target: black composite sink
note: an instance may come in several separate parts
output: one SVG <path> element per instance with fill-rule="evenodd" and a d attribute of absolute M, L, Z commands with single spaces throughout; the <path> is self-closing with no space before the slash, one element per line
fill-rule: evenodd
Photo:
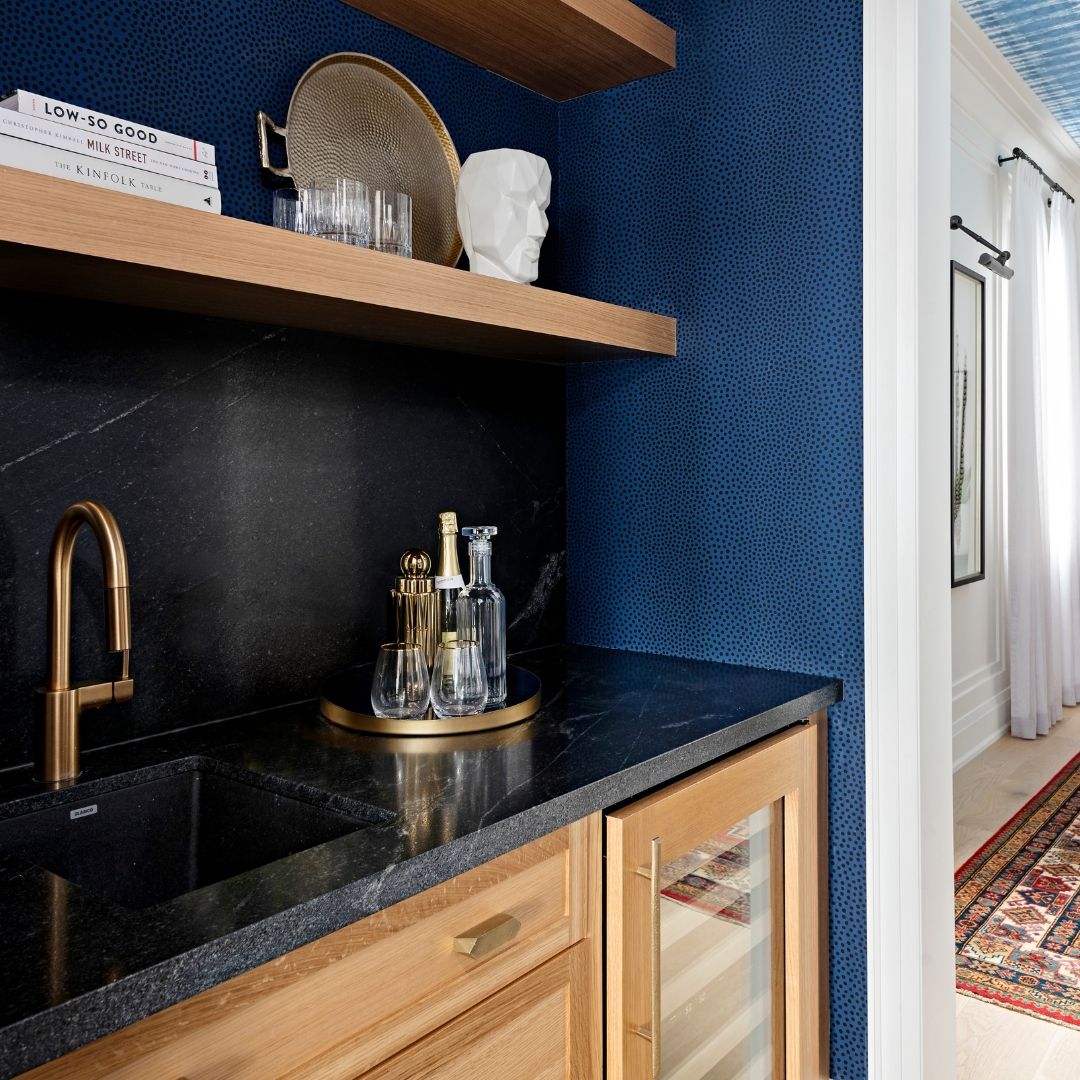
<path fill-rule="evenodd" d="M 6 820 L 0 822 L 0 854 L 17 854 L 76 885 L 132 909 L 143 909 L 389 819 L 390 815 L 370 807 L 370 815 L 341 813 L 255 782 L 244 782 L 195 765 L 162 777 Z"/>

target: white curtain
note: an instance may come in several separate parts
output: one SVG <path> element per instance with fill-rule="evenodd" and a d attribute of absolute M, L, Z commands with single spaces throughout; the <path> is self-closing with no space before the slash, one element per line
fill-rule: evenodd
<path fill-rule="evenodd" d="M 1007 345 L 1004 405 L 1006 416 L 1006 559 L 1007 563 L 1012 712 L 1012 734 L 1029 739 L 1046 732 L 1062 715 L 1060 589 L 1050 545 L 1049 472 L 1050 445 L 1046 413 L 1049 391 L 1047 375 L 1049 236 L 1045 184 L 1040 174 L 1025 160 L 1012 163 L 1006 218 L 1006 244 L 1016 276 L 1003 287 L 1007 301 Z"/>
<path fill-rule="evenodd" d="M 1080 701 L 1080 514 L 1080 307 L 1080 253 L 1077 242 L 1075 204 L 1057 191 L 1050 196 L 1047 299 L 1047 382 L 1049 397 L 1047 406 L 1050 548 L 1057 576 L 1060 629 L 1060 663 L 1063 703 L 1072 707 Z"/>

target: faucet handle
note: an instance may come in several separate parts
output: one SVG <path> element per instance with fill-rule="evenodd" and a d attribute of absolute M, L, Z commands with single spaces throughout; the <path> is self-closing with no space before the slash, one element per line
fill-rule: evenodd
<path fill-rule="evenodd" d="M 66 691 L 60 691 L 55 693 L 68 693 L 74 695 L 76 706 L 79 711 L 86 709 L 102 707 L 109 704 L 130 702 L 133 698 L 134 680 L 129 677 L 123 677 L 113 682 L 90 683 L 90 682 L 80 683 Z"/>

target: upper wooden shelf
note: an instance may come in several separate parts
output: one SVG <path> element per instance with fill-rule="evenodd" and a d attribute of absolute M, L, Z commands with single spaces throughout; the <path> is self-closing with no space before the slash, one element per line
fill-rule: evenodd
<path fill-rule="evenodd" d="M 565 100 L 675 68 L 675 31 L 627 0 L 397 0 L 346 0 L 350 5 L 555 100 Z"/>
<path fill-rule="evenodd" d="M 675 320 L 667 317 L 304 236 L 234 218 L 227 218 L 0 166 L 0 286 L 342 333 L 369 339 L 478 354 L 561 362 L 675 353 Z"/>

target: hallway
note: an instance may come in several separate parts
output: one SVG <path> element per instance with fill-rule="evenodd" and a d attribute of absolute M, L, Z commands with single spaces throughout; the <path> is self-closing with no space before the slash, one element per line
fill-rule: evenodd
<path fill-rule="evenodd" d="M 1080 751 L 1080 707 L 1065 710 L 1065 716 L 1047 736 L 1031 741 L 1003 737 L 958 771 L 954 777 L 954 861 L 957 868 Z M 1080 1074 L 1080 1031 L 957 994 L 957 1080 L 1067 1080 Z"/>

